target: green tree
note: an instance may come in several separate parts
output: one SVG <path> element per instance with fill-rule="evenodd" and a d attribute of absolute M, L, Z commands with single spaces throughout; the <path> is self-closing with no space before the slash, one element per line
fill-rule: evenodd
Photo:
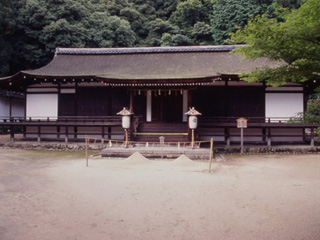
<path fill-rule="evenodd" d="M 195 43 L 201 45 L 207 45 L 212 44 L 213 40 L 212 33 L 213 35 L 213 29 L 210 25 L 205 23 L 206 22 L 197 22 L 194 26 L 192 32 L 192 37 Z"/>
<path fill-rule="evenodd" d="M 260 15 L 251 19 L 248 24 L 243 29 L 239 29 L 232 37 L 233 41 L 247 44 L 247 46 L 239 48 L 235 51 L 249 59 L 253 59 L 261 57 L 266 57 L 274 61 L 283 61 L 282 66 L 275 68 L 268 68 L 258 69 L 242 77 L 247 81 L 264 81 L 273 86 L 282 85 L 289 81 L 299 83 L 311 80 L 319 87 L 320 75 L 320 0 L 308 0 L 297 9 L 289 10 L 279 9 L 278 14 L 285 21 L 280 21 L 276 19 L 270 19 L 265 15 Z"/>
<path fill-rule="evenodd" d="M 132 3 L 131 5 L 127 0 L 104 0 L 103 3 L 105 2 L 107 9 L 110 14 L 110 15 L 119 16 L 120 14 L 121 9 L 123 9 L 127 7 L 132 7 Z"/>
<path fill-rule="evenodd" d="M 189 0 L 181 2 L 177 5 L 177 10 L 173 12 L 170 18 L 170 22 L 171 22 L 179 27 L 182 33 L 188 36 L 191 36 L 192 29 L 194 25 L 198 22 L 208 22 L 209 20 L 209 15 L 211 10 L 212 2 L 211 0 L 206 0 L 202 1 L 198 0 Z"/>
<path fill-rule="evenodd" d="M 9 63 L 12 57 L 13 52 L 13 48 L 10 42 L 10 38 L 15 32 L 16 22 L 14 18 L 14 10 L 12 5 L 7 1 L 1 0 L 0 3 L 0 58 L 0 76 L 3 76 L 8 74 L 10 70 L 10 65 Z"/>
<path fill-rule="evenodd" d="M 290 9 L 299 8 L 302 2 L 302 0 L 277 0 L 276 3 L 278 4 L 282 7 Z"/>
<path fill-rule="evenodd" d="M 145 20 L 143 16 L 140 12 L 133 8 L 126 7 L 126 8 L 121 9 L 119 15 L 121 18 L 126 20 L 130 23 L 131 29 L 138 35 L 142 35 L 143 37 L 146 33 L 146 31 L 144 27 L 144 22 Z"/>
<path fill-rule="evenodd" d="M 161 42 L 161 46 L 185 46 L 192 45 L 192 40 L 186 36 L 181 34 L 173 34 L 165 33 L 162 35 Z"/>
<path fill-rule="evenodd" d="M 177 7 L 177 10 L 172 14 L 170 19 L 172 23 L 173 23 L 180 27 L 180 29 L 185 29 L 185 32 L 186 31 L 191 28 L 194 24 L 203 19 L 202 4 L 200 0 L 188 0 L 184 2 L 180 2 Z"/>
<path fill-rule="evenodd" d="M 153 0 L 152 2 L 156 12 L 156 17 L 164 20 L 168 20 L 174 11 L 175 11 L 180 0 L 165 0 L 167 1 L 159 0 Z"/>
<path fill-rule="evenodd" d="M 225 40 L 229 39 L 229 33 L 236 31 L 236 26 L 244 27 L 248 21 L 251 15 L 255 16 L 255 15 L 263 13 L 267 10 L 267 4 L 261 3 L 259 1 L 237 0 L 222 0 L 216 1 L 213 5 L 213 9 L 210 16 L 210 24 L 213 28 L 213 38 L 215 44 L 223 44 Z"/>
<path fill-rule="evenodd" d="M 46 64 L 51 60 L 56 47 L 113 47 L 134 46 L 137 37 L 126 18 L 122 19 L 117 16 L 110 16 L 108 9 L 109 6 L 105 3 L 83 0 L 12 0 L 17 10 L 17 23 L 15 40 L 13 44 L 14 52 L 14 56 L 11 62 L 11 66 L 17 66 L 16 70 L 37 68 Z M 128 13 L 126 17 L 132 16 Z M 122 12 L 125 16 L 125 11 Z"/>
<path fill-rule="evenodd" d="M 171 34 L 175 34 L 179 33 L 179 28 L 175 26 L 173 26 L 170 22 L 157 18 L 149 23 L 148 25 L 147 23 L 147 28 L 149 33 L 148 36 L 142 44 L 146 46 L 160 46 L 161 44 L 161 39 L 163 34 L 167 33 Z"/>

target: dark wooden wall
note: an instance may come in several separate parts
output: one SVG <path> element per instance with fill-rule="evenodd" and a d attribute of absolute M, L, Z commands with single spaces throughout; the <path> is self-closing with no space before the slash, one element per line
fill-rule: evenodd
<path fill-rule="evenodd" d="M 75 94 L 61 94 L 59 101 L 59 116 L 114 116 L 124 107 L 129 107 L 130 101 L 130 97 L 126 90 L 121 88 L 112 88 L 90 87 L 78 87 Z"/>
<path fill-rule="evenodd" d="M 201 87 L 191 92 L 191 101 L 193 106 L 206 117 L 241 117 L 239 116 L 248 117 L 265 117 L 265 92 L 263 87 L 238 87 L 230 86 L 226 87 L 222 86 L 220 87 Z"/>

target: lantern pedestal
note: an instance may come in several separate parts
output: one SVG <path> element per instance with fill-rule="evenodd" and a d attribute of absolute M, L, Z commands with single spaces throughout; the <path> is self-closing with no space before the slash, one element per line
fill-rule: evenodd
<path fill-rule="evenodd" d="M 123 144 L 126 149 L 129 145 L 128 136 L 128 129 L 130 129 L 131 125 L 131 116 L 134 114 L 131 111 L 125 108 L 123 108 L 123 110 L 116 114 L 122 116 L 122 128 L 124 129 L 125 133 L 125 139 Z"/>
<path fill-rule="evenodd" d="M 198 150 L 199 146 L 196 145 L 195 140 L 195 132 L 194 134 L 195 129 L 191 129 L 191 142 L 190 147 L 193 149 L 197 148 Z"/>
<path fill-rule="evenodd" d="M 188 125 L 190 130 L 191 128 L 191 143 L 190 147 L 193 149 L 194 148 L 199 148 L 199 146 L 196 146 L 195 141 L 195 134 L 194 132 L 198 125 L 198 120 L 197 116 L 202 114 L 198 112 L 198 111 L 193 108 L 195 107 L 191 108 L 190 109 L 187 113 L 184 113 L 189 116 L 188 121 Z"/>

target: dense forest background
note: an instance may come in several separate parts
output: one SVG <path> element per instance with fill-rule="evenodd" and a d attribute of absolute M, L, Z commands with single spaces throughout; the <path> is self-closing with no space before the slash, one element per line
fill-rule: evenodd
<path fill-rule="evenodd" d="M 209 45 L 225 44 L 229 38 L 229 34 L 235 31 L 237 26 L 242 27 L 246 24 L 250 17 L 266 13 L 270 18 L 276 17 L 274 3 L 286 8 L 296 8 L 300 6 L 301 0 L 0 0 L 0 76 L 10 75 L 24 69 L 32 69 L 40 67 L 48 63 L 52 58 L 56 47 L 118 47 L 151 46 Z"/>

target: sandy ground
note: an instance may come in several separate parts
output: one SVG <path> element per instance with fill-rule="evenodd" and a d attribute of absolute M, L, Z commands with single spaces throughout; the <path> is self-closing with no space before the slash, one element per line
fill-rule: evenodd
<path fill-rule="evenodd" d="M 208 162 L 193 162 L 183 158 L 176 161 L 152 161 L 136 156 L 126 160 L 90 159 L 88 168 L 85 167 L 85 160 L 82 153 L 43 152 L 0 149 L 0 240 L 52 239 L 56 240 L 103 239 L 179 239 L 183 240 L 194 239 L 198 240 L 217 239 L 320 239 L 320 155 L 294 155 L 226 156 L 226 161 L 214 162 L 212 173 L 208 174 Z"/>

